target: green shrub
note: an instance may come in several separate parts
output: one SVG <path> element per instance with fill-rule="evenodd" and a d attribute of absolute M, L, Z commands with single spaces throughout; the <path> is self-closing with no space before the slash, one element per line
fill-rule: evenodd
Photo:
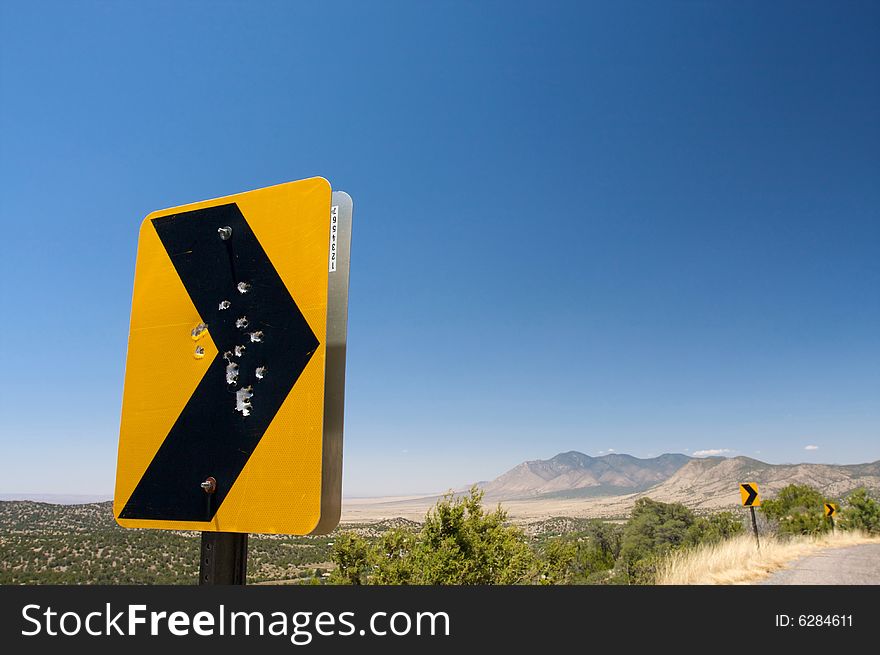
<path fill-rule="evenodd" d="M 458 585 L 515 584 L 528 582 L 535 576 L 536 559 L 520 529 L 505 524 L 507 514 L 499 508 L 492 512 L 484 512 L 482 505 L 483 492 L 474 487 L 467 496 L 446 495 L 428 513 L 420 531 L 414 534 L 399 529 L 390 531 L 371 546 L 360 537 L 349 535 L 334 544 L 332 558 L 337 567 L 330 582 L 345 584 L 411 584 Z"/>
<path fill-rule="evenodd" d="M 880 533 L 880 503 L 869 497 L 866 489 L 862 487 L 852 492 L 846 499 L 846 507 L 840 512 L 840 524 L 843 529 L 856 530 L 856 529 L 875 534 Z"/>
<path fill-rule="evenodd" d="M 777 530 L 780 535 L 800 535 L 819 534 L 829 530 L 832 524 L 824 518 L 824 503 L 829 501 L 817 490 L 807 485 L 790 484 L 781 490 L 775 499 L 765 499 L 762 503 L 760 510 L 769 520 L 777 525 Z"/>

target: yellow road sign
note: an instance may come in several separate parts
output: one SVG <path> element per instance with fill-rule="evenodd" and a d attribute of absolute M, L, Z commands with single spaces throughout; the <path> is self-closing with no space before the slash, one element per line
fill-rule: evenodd
<path fill-rule="evenodd" d="M 759 495 L 757 483 L 742 483 L 739 485 L 742 501 L 742 506 L 747 507 L 756 507 L 761 505 L 761 501 Z"/>
<path fill-rule="evenodd" d="M 837 505 L 833 503 L 824 503 L 824 513 L 826 517 L 833 517 L 837 513 L 838 509 Z"/>
<path fill-rule="evenodd" d="M 141 224 L 135 275 L 119 443 L 114 514 L 121 526 L 209 531 L 302 534 L 330 531 L 338 521 L 341 499 L 341 453 L 351 200 L 346 194 L 332 191 L 326 179 L 314 178 L 154 212 Z"/>

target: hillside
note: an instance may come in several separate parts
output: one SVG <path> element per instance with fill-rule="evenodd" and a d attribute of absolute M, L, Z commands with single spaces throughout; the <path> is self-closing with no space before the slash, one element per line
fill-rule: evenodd
<path fill-rule="evenodd" d="M 858 487 L 864 486 L 876 492 L 880 490 L 880 461 L 874 463 L 853 465 L 797 464 L 772 465 L 746 457 L 723 458 L 713 457 L 701 459 L 691 459 L 667 479 L 641 494 L 663 502 L 682 502 L 692 507 L 712 508 L 739 504 L 738 483 L 748 481 L 758 483 L 762 497 L 770 497 L 787 484 L 805 484 L 817 488 L 829 497 L 838 498 Z"/>
<path fill-rule="evenodd" d="M 620 495 L 646 489 L 667 479 L 691 459 L 683 454 L 666 454 L 650 459 L 641 459 L 625 454 L 610 454 L 599 457 L 593 457 L 574 451 L 558 454 L 549 460 L 537 460 L 525 462 L 488 483 L 481 485 L 488 499 L 523 499 L 536 496 L 553 495 L 565 497 L 576 497 Z"/>
<path fill-rule="evenodd" d="M 199 533 L 158 530 L 122 529 L 113 519 L 111 502 L 76 505 L 58 505 L 27 501 L 0 501 L 0 584 L 193 584 L 198 575 L 200 541 Z M 249 540 L 248 580 L 252 583 L 267 581 L 289 581 L 321 574 L 329 568 L 330 545 L 335 535 L 309 537 L 254 535 Z M 358 531 L 381 532 L 400 523 L 392 521 L 368 526 L 347 526 Z"/>
<path fill-rule="evenodd" d="M 718 507 L 738 502 L 738 483 L 746 481 L 758 482 L 763 496 L 770 495 L 787 484 L 798 483 L 815 487 L 830 497 L 838 497 L 860 486 L 880 491 L 880 462 L 854 465 L 802 464 L 773 465 L 746 457 L 724 457 L 692 458 L 682 454 L 665 454 L 651 459 L 640 459 L 626 454 L 610 454 L 595 458 L 572 450 L 549 459 L 524 462 L 491 481 L 480 485 L 490 501 L 512 501 L 616 498 L 633 502 L 637 497 L 646 496 L 667 502 L 681 502 L 694 507 Z"/>
<path fill-rule="evenodd" d="M 197 581 L 199 561 L 199 532 L 120 528 L 112 518 L 112 502 L 71 505 L 58 505 L 28 501 L 0 501 L 0 584 L 193 584 Z M 309 582 L 327 573 L 333 566 L 329 560 L 332 546 L 341 532 L 352 532 L 371 542 L 393 529 L 417 530 L 420 523 L 386 514 L 381 519 L 364 522 L 345 522 L 327 536 L 250 535 L 248 549 L 248 584 Z M 535 522 L 527 532 L 530 539 L 539 540 L 571 531 L 587 529 L 589 522 L 581 519 L 561 518 Z"/>

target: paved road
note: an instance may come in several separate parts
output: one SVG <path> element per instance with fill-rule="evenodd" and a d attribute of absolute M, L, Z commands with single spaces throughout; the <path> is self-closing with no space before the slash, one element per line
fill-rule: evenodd
<path fill-rule="evenodd" d="M 790 563 L 783 569 L 763 580 L 760 584 L 795 585 L 815 585 L 832 584 L 855 585 L 880 585 L 880 544 L 865 544 L 856 546 L 824 550 Z"/>

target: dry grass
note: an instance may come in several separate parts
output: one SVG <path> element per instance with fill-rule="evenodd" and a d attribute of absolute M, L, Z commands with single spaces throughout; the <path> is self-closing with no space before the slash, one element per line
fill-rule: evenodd
<path fill-rule="evenodd" d="M 761 538 L 761 547 L 757 550 L 753 535 L 745 535 L 720 543 L 691 550 L 674 553 L 664 561 L 658 574 L 658 584 L 672 585 L 679 584 L 746 584 L 762 578 L 784 567 L 788 562 L 823 549 L 849 546 L 880 541 L 879 537 L 872 537 L 860 532 L 838 532 L 817 537 L 805 537 L 782 540 L 769 536 Z"/>

